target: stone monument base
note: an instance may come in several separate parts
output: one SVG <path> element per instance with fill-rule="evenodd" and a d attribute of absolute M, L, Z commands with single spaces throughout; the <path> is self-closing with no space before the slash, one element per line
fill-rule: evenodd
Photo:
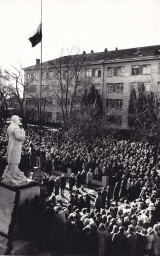
<path fill-rule="evenodd" d="M 40 187 L 39 183 L 32 181 L 30 183 L 23 185 L 16 186 L 9 183 L 10 184 L 4 183 L 0 183 L 0 233 L 1 237 L 0 242 L 0 249 L 5 250 L 6 250 L 6 252 L 2 254 L 10 254 L 13 249 L 13 244 L 16 244 L 16 241 L 18 241 L 18 237 L 21 237 L 21 229 L 19 221 L 19 215 L 21 204 L 22 206 L 27 198 L 30 201 L 36 197 L 34 196 L 40 196 Z"/>
<path fill-rule="evenodd" d="M 37 251 L 39 251 L 36 249 L 31 241 L 22 240 L 18 240 L 12 241 L 12 248 L 9 252 L 8 247 L 8 243 L 9 239 L 5 238 L 2 236 L 0 236 L 0 255 L 31 255 L 37 255 Z"/>

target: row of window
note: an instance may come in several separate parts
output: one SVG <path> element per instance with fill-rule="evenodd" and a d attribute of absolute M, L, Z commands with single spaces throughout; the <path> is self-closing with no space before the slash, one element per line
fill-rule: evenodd
<path fill-rule="evenodd" d="M 106 72 L 106 76 L 123 76 L 125 71 L 125 67 L 124 66 L 121 66 L 117 67 L 108 67 Z"/>
<path fill-rule="evenodd" d="M 124 84 L 122 83 L 106 83 L 106 88 L 105 92 L 108 93 L 123 93 L 124 89 Z M 99 83 L 87 84 L 85 85 L 85 89 L 88 89 L 92 87 L 93 86 L 100 94 L 101 92 L 101 84 Z M 37 89 L 37 85 L 31 85 L 26 88 L 26 93 L 36 93 Z M 130 86 L 131 91 L 134 87 L 137 90 L 142 84 L 142 82 L 131 82 L 130 85 Z M 152 82 L 143 82 L 144 85 L 147 91 L 149 91 L 152 85 Z M 47 105 L 52 105 L 52 98 L 48 98 L 47 101 Z M 60 93 L 61 91 L 61 90 L 58 86 L 57 88 L 57 93 Z M 160 85 L 160 81 L 158 81 L 157 83 L 158 87 Z M 48 87 L 47 84 L 45 89 L 47 90 Z M 70 103 L 67 104 L 70 105 Z"/>
<path fill-rule="evenodd" d="M 123 93 L 123 85 L 125 84 L 121 83 L 106 83 L 106 92 L 108 93 L 112 93 L 114 92 L 119 93 Z M 85 89 L 89 89 L 89 88 L 93 87 L 100 93 L 101 84 L 99 83 L 95 83 L 91 84 L 87 84 L 85 85 Z"/>
<path fill-rule="evenodd" d="M 151 64 L 146 64 L 142 65 L 132 65 L 131 68 L 131 75 L 137 75 L 144 74 L 142 75 L 150 74 L 151 72 Z M 115 67 L 107 67 L 106 74 L 106 76 L 123 76 L 125 73 L 125 67 L 123 66 L 119 66 Z M 101 77 L 101 69 L 86 69 L 85 77 Z M 160 63 L 158 66 L 158 73 L 160 73 Z"/>
<path fill-rule="evenodd" d="M 38 98 L 26 98 L 26 105 L 30 106 L 28 105 L 37 106 L 38 106 L 39 100 Z M 43 105 L 43 106 L 47 104 L 47 100 L 45 98 L 41 98 L 41 105 Z"/>
<path fill-rule="evenodd" d="M 101 77 L 101 69 L 97 69 L 96 68 L 92 69 L 86 69 L 86 74 L 85 72 L 86 77 Z"/>
<path fill-rule="evenodd" d="M 30 84 L 32 85 L 28 85 L 25 90 L 26 90 L 26 93 L 31 94 L 36 93 L 37 91 L 37 85 L 36 85 Z M 64 93 L 66 90 L 66 86 L 64 84 L 64 86 L 61 90 L 60 86 L 58 86 L 54 87 L 54 88 L 58 94 L 62 92 L 61 91 L 62 89 Z M 49 87 L 49 85 L 45 84 L 47 85 L 42 85 L 42 91 L 46 91 L 50 89 L 51 90 Z M 67 89 L 69 91 L 71 91 L 71 87 L 70 85 Z"/>
<path fill-rule="evenodd" d="M 44 115 L 45 119 L 49 120 L 50 122 L 52 118 L 52 112 L 45 112 Z M 56 121 L 62 121 L 62 116 L 60 112 L 56 112 Z M 37 114 L 35 111 L 33 114 L 34 118 L 38 117 L 37 116 Z"/>
<path fill-rule="evenodd" d="M 145 64 L 147 65 L 135 65 L 131 67 L 132 73 L 130 74 L 134 75 L 138 75 L 143 74 L 144 75 L 152 73 L 151 72 L 151 65 L 149 64 Z"/>
<path fill-rule="evenodd" d="M 146 75 L 151 73 L 151 64 L 144 64 L 142 65 L 132 65 L 131 68 L 131 75 L 142 75 L 140 74 Z M 106 76 L 123 76 L 125 73 L 125 66 L 117 66 L 115 67 L 107 67 L 106 74 Z M 101 68 L 89 68 L 85 70 L 85 76 L 86 78 L 97 77 L 101 77 Z M 63 79 L 67 79 L 66 78 L 71 75 L 71 71 L 63 70 L 59 73 Z M 31 72 L 33 73 L 29 73 L 25 76 L 29 79 L 36 79 L 38 75 L 36 72 Z M 51 71 L 46 71 L 46 78 L 49 79 L 54 77 L 55 76 L 55 72 Z M 160 73 L 160 62 L 158 65 L 158 73 Z"/>
<path fill-rule="evenodd" d="M 49 79 L 54 78 L 56 78 L 58 76 L 62 78 L 62 79 L 66 79 L 70 77 L 71 78 L 74 74 L 76 72 L 69 70 L 61 70 L 61 72 L 58 72 L 56 69 L 53 73 L 53 71 L 43 71 L 43 72 L 42 76 L 49 80 Z M 26 78 L 30 80 L 38 79 L 39 76 L 40 78 L 40 73 L 36 72 L 31 72 L 27 74 L 26 73 Z M 78 73 L 77 74 L 78 76 Z"/>
<path fill-rule="evenodd" d="M 106 99 L 106 108 L 111 109 L 116 109 L 119 110 L 117 109 L 122 110 L 123 102 L 123 100 L 121 99 Z"/>
<path fill-rule="evenodd" d="M 51 106 L 55 103 L 54 102 L 52 98 L 46 98 L 48 99 L 44 98 L 41 98 L 41 105 L 45 106 L 44 105 Z M 33 105 L 31 106 L 36 105 L 34 106 L 38 105 L 38 99 L 36 98 L 26 98 L 26 105 Z M 68 97 L 67 102 L 67 106 L 70 106 L 71 102 L 71 101 Z M 64 104 L 65 106 L 66 102 L 64 99 Z M 62 103 L 63 102 L 59 103 L 62 104 Z"/>
<path fill-rule="evenodd" d="M 123 100 L 121 99 L 106 99 L 106 108 L 111 109 L 117 109 L 122 110 L 123 102 Z M 34 106 L 38 105 L 38 99 L 34 98 L 27 98 L 26 101 L 26 105 L 30 106 L 33 105 L 31 106 L 36 105 Z M 44 105 L 42 106 L 46 105 L 51 106 L 53 103 L 52 99 L 46 99 L 42 98 L 41 101 L 41 105 Z M 70 103 L 70 99 L 67 99 L 67 105 L 70 106 L 71 102 Z M 66 103 L 65 101 L 64 104 Z"/>
<path fill-rule="evenodd" d="M 119 93 L 123 93 L 123 83 L 106 83 L 106 92 L 110 92 L 110 93 L 114 92 Z"/>

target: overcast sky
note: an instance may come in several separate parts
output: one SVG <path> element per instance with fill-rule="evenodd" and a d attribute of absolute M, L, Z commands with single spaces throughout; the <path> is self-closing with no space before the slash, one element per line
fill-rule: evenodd
<path fill-rule="evenodd" d="M 50 60 L 60 56 L 68 53 L 74 48 L 74 53 L 84 51 L 89 52 L 92 50 L 99 52 L 104 51 L 104 48 L 108 48 L 108 50 L 114 50 L 116 46 L 120 49 L 131 48 L 141 46 L 160 45 L 160 24 L 159 20 L 160 10 L 160 0 L 43 0 L 43 14 L 42 18 L 43 22 L 43 61 Z M 0 66 L 17 65 L 19 61 L 23 67 L 35 64 L 36 58 L 40 58 L 40 44 L 33 48 L 28 39 L 32 32 L 38 27 L 41 16 L 41 0 L 0 0 L 0 31 L 1 35 L 0 39 Z"/>

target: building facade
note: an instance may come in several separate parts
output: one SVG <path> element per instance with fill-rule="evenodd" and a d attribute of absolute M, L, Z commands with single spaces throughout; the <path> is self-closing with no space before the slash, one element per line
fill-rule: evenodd
<path fill-rule="evenodd" d="M 133 87 L 138 88 L 139 85 L 143 83 L 147 90 L 159 90 L 160 84 L 160 45 L 155 46 L 151 46 L 120 50 L 110 51 L 104 50 L 104 52 L 96 53 L 92 51 L 88 55 L 84 52 L 80 55 L 74 55 L 70 56 L 70 60 L 76 57 L 76 61 L 83 57 L 83 62 L 79 68 L 79 70 L 76 65 L 76 73 L 71 75 L 72 71 L 70 73 L 70 80 L 68 84 L 67 83 L 69 79 L 69 72 L 70 67 L 77 64 L 75 61 L 71 61 L 69 66 L 66 60 L 67 56 L 61 57 L 61 65 L 59 65 L 59 59 L 49 61 L 42 64 L 42 68 L 43 72 L 42 81 L 41 106 L 44 107 L 44 118 L 49 122 L 60 122 L 62 119 L 62 112 L 57 100 L 53 94 L 53 89 L 55 93 L 54 95 L 60 95 L 62 90 L 63 85 L 67 87 L 68 91 L 68 95 L 65 103 L 69 109 L 72 102 L 72 96 L 74 92 L 75 85 L 79 85 L 79 88 L 88 89 L 93 86 L 97 89 L 101 96 L 103 104 L 103 108 L 106 120 L 116 128 L 124 129 L 128 129 L 128 123 L 127 119 L 128 113 L 128 104 L 131 90 Z M 25 84 L 29 82 L 29 86 L 27 86 L 25 95 L 26 99 L 26 106 L 30 107 L 35 104 L 36 100 L 40 94 L 40 64 L 37 59 L 36 65 L 24 69 L 25 77 Z M 36 119 L 38 107 L 31 117 Z M 50 87 L 50 83 L 52 80 L 52 87 Z M 57 61 L 58 66 L 54 65 Z M 83 89 L 78 91 L 82 93 Z"/>

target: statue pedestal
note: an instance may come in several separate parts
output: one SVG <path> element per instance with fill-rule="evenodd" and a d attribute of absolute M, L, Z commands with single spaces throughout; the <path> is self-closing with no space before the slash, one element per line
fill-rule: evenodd
<path fill-rule="evenodd" d="M 3 247 L 7 254 L 11 254 L 11 251 L 14 250 L 13 245 L 13 240 L 15 241 L 16 237 L 21 236 L 20 231 L 21 229 L 19 221 L 19 213 L 20 207 L 25 201 L 27 198 L 30 202 L 36 196 L 40 196 L 40 187 L 38 183 L 36 182 L 31 181 L 30 183 L 23 185 L 16 186 L 9 183 L 0 183 L 0 234 L 4 239 L 0 239 L 0 247 Z"/>

